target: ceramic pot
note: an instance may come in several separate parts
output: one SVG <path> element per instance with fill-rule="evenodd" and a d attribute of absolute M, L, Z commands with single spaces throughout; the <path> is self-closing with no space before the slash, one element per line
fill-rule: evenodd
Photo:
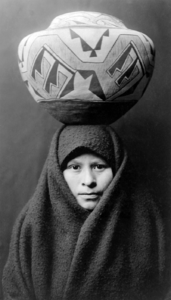
<path fill-rule="evenodd" d="M 66 124 L 106 124 L 113 123 L 135 105 L 142 96 L 151 78 L 153 72 L 155 52 L 153 43 L 149 37 L 142 33 L 133 30 L 127 29 L 121 21 L 111 16 L 105 14 L 92 12 L 75 12 L 59 16 L 54 19 L 48 29 L 34 33 L 24 38 L 21 42 L 18 49 L 19 63 L 19 68 L 23 79 L 35 101 L 44 107 L 58 120 Z"/>

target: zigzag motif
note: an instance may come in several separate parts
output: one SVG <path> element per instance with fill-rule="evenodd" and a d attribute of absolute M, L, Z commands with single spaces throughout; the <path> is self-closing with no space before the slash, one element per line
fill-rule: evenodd
<path fill-rule="evenodd" d="M 32 70 L 31 74 L 33 79 L 37 82 L 37 84 L 49 94 L 52 96 L 57 97 L 65 86 L 69 81 L 71 79 L 75 72 L 55 55 L 51 49 L 46 45 L 44 45 L 40 50 L 35 59 Z"/>
<path fill-rule="evenodd" d="M 124 50 L 120 56 L 115 62 L 107 71 L 107 72 L 113 79 L 115 76 L 115 81 L 118 86 L 122 87 L 135 78 L 141 72 L 143 77 L 145 71 L 144 66 L 141 59 L 140 55 L 133 42 L 131 41 L 128 45 Z M 128 64 L 130 65 L 125 65 L 128 58 L 129 56 L 131 60 L 132 61 Z M 139 67 L 138 68 L 137 63 L 139 63 Z"/>

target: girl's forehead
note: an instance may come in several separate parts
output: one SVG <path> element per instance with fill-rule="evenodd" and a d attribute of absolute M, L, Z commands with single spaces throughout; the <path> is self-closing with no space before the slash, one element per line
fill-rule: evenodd
<path fill-rule="evenodd" d="M 79 155 L 71 159 L 68 163 L 75 162 L 81 163 L 85 163 L 88 162 L 86 163 L 101 162 L 106 163 L 106 161 L 102 158 L 99 156 L 95 154 L 88 153 L 84 153 L 84 154 Z"/>

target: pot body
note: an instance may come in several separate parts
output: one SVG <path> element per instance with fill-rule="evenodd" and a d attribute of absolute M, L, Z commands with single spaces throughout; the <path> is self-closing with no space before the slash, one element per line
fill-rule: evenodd
<path fill-rule="evenodd" d="M 19 63 L 19 68 L 23 79 L 35 101 L 39 103 L 43 106 L 57 119 L 63 123 L 68 124 L 96 124 L 111 123 L 115 121 L 128 111 L 142 96 L 151 78 L 153 72 L 155 52 L 153 43 L 150 38 L 142 33 L 132 30 L 127 29 L 122 22 L 111 16 L 99 13 L 83 12 L 78 12 L 74 13 L 69 13 L 55 18 L 47 30 L 34 33 L 24 38 L 21 42 L 18 49 Z"/>

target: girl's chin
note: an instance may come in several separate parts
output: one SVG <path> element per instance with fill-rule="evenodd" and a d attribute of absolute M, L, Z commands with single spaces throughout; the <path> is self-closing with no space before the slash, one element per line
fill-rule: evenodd
<path fill-rule="evenodd" d="M 87 199 L 83 201 L 83 200 L 81 201 L 77 200 L 78 204 L 85 209 L 89 210 L 93 210 L 95 208 L 99 201 L 99 196 L 98 199 Z"/>

